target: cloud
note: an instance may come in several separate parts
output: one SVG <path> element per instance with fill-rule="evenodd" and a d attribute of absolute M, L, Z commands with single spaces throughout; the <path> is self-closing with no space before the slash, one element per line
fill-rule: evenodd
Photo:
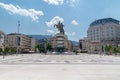
<path fill-rule="evenodd" d="M 67 4 L 72 7 L 74 7 L 76 4 L 77 3 L 81 0 L 44 0 L 44 2 L 45 2 L 52 5 L 60 5 Z"/>
<path fill-rule="evenodd" d="M 5 9 L 6 10 L 11 14 L 18 14 L 22 16 L 29 17 L 31 17 L 33 21 L 34 21 L 38 20 L 40 16 L 44 15 L 45 14 L 41 11 L 37 11 L 34 9 L 23 9 L 19 6 L 17 6 L 19 5 L 15 6 L 11 4 L 8 4 L 0 3 L 0 7 Z"/>
<path fill-rule="evenodd" d="M 45 0 L 43 1 L 49 3 L 47 4 L 58 5 L 62 5 L 64 2 L 64 0 Z"/>
<path fill-rule="evenodd" d="M 51 29 L 47 30 L 47 32 L 54 35 L 55 34 L 56 34 L 60 32 L 57 30 L 56 30 Z M 76 34 L 76 32 L 65 32 L 66 35 L 71 36 L 75 36 Z"/>
<path fill-rule="evenodd" d="M 67 0 L 66 3 L 70 5 L 72 7 L 76 6 L 75 5 L 76 0 Z"/>
<path fill-rule="evenodd" d="M 62 22 L 64 21 L 64 19 L 58 16 L 57 16 L 53 17 L 53 19 L 49 22 L 45 22 L 48 27 L 51 27 L 58 23 L 59 21 Z"/>
<path fill-rule="evenodd" d="M 56 32 L 53 30 L 47 30 L 48 33 L 53 34 Z"/>
<path fill-rule="evenodd" d="M 66 32 L 65 33 L 66 35 L 71 36 L 75 36 L 76 34 L 76 32 L 68 32 L 70 33 Z"/>
<path fill-rule="evenodd" d="M 66 0 L 66 2 L 69 6 L 74 7 L 75 7 L 76 4 L 80 3 L 81 0 Z"/>
<path fill-rule="evenodd" d="M 55 34 L 59 33 L 59 31 L 55 29 L 50 29 L 46 31 L 51 34 Z"/>
<path fill-rule="evenodd" d="M 76 26 L 80 24 L 75 20 L 74 19 L 71 23 L 71 24 Z"/>

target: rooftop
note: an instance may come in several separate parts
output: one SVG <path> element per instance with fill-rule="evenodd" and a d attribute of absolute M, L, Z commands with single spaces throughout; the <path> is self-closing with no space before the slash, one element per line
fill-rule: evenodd
<path fill-rule="evenodd" d="M 95 26 L 101 24 L 112 23 L 119 24 L 120 21 L 116 20 L 112 18 L 104 18 L 102 19 L 96 20 L 90 24 L 90 27 Z"/>
<path fill-rule="evenodd" d="M 4 32 L 0 30 L 0 34 L 4 34 Z"/>
<path fill-rule="evenodd" d="M 30 38 L 33 38 L 29 36 L 24 34 L 18 33 L 11 33 L 7 35 L 24 35 Z"/>

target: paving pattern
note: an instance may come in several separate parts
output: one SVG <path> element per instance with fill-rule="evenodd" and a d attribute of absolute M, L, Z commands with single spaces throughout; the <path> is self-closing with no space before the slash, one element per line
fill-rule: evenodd
<path fill-rule="evenodd" d="M 5 59 L 2 59 L 2 56 L 0 56 L 0 80 L 120 80 L 120 56 L 102 56 L 93 54 L 89 54 L 71 55 L 50 55 L 32 54 L 24 54 L 23 56 L 21 55 L 16 56 L 16 55 L 9 56 L 5 56 Z"/>
<path fill-rule="evenodd" d="M 2 65 L 4 64 L 0 65 L 0 80 L 120 80 L 120 65 L 110 65 L 112 64 L 107 65 L 103 65 L 97 64 L 98 65 L 94 64 L 95 65 L 87 64 L 78 64 L 80 65 L 76 64 L 38 64 L 40 65 L 32 64 L 28 64 L 26 65 L 22 64 L 6 65 Z"/>
<path fill-rule="evenodd" d="M 120 61 L 120 56 L 103 56 L 92 54 L 86 54 L 72 55 L 50 55 L 36 54 L 24 54 L 23 56 L 21 55 L 15 56 L 17 55 L 11 56 L 6 56 L 5 59 L 2 59 L 2 55 L 0 58 L 0 63 L 4 64 L 5 63 L 118 63 L 119 65 Z"/>

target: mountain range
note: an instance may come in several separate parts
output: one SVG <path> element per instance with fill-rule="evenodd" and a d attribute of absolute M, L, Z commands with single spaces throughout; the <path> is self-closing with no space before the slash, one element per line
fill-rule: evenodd
<path fill-rule="evenodd" d="M 37 41 L 44 39 L 49 39 L 53 36 L 49 35 L 28 35 L 28 36 L 33 38 Z M 78 46 L 79 43 L 76 41 L 72 41 L 72 42 L 74 46 Z"/>

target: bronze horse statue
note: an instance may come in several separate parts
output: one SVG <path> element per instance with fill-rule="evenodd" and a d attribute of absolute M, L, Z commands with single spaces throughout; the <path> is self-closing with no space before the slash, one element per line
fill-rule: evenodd
<path fill-rule="evenodd" d="M 64 34 L 64 28 L 63 30 L 64 25 L 59 21 L 59 23 L 54 25 L 54 27 L 55 27 L 59 30 L 61 34 Z"/>

